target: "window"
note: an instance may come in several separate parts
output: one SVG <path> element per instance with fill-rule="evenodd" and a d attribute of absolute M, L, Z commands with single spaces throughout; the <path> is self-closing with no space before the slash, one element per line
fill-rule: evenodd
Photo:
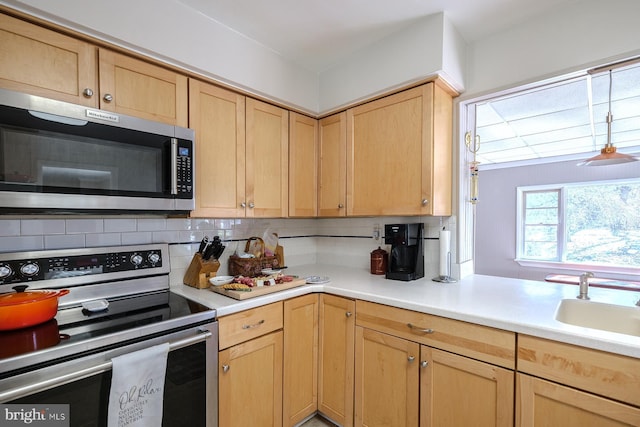
<path fill-rule="evenodd" d="M 518 262 L 552 262 L 565 264 L 569 267 L 605 267 L 640 269 L 640 179 L 535 187 L 518 187 Z"/>

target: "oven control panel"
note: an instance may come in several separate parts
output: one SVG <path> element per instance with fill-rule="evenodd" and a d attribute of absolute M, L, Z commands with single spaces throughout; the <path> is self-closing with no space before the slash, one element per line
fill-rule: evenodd
<path fill-rule="evenodd" d="M 164 252 L 162 247 L 145 247 L 125 250 L 100 251 L 79 254 L 74 251 L 67 253 L 63 250 L 42 252 L 48 256 L 36 256 L 41 254 L 37 252 L 23 254 L 33 256 L 21 258 L 16 254 L 2 257 L 7 254 L 0 254 L 0 285 L 21 283 L 32 281 L 87 277 L 87 280 L 97 281 L 101 280 L 100 274 L 106 279 L 114 273 L 121 273 L 117 276 L 133 276 L 157 274 L 163 274 L 168 272 L 168 263 L 163 262 Z"/>

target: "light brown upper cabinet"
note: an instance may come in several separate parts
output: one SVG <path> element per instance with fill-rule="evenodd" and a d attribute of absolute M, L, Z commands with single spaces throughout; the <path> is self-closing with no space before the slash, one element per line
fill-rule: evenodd
<path fill-rule="evenodd" d="M 0 87 L 8 89 L 156 121 L 186 127 L 188 119 L 188 93 L 186 76 L 147 62 L 95 46 L 91 44 L 21 20 L 0 14 Z"/>
<path fill-rule="evenodd" d="M 245 213 L 247 217 L 286 217 L 288 213 L 288 136 L 289 111 L 251 98 L 247 98 L 246 105 L 246 186 L 246 209 Z"/>
<path fill-rule="evenodd" d="M 289 217 L 315 217 L 317 213 L 317 205 L 318 201 L 317 194 L 317 180 L 318 120 L 293 112 L 289 112 Z"/>
<path fill-rule="evenodd" d="M 101 109 L 184 127 L 188 127 L 188 98 L 187 77 L 164 68 L 105 49 L 99 48 L 100 105 Z"/>
<path fill-rule="evenodd" d="M 84 95 L 97 92 L 97 74 L 96 47 L 90 44 L 0 13 L 0 86 L 7 89 L 92 107 L 98 107 L 97 97 Z"/>
<path fill-rule="evenodd" d="M 238 201 L 244 201 L 245 183 L 245 97 L 234 92 L 223 89 L 213 85 L 189 79 L 189 125 L 195 132 L 195 149 L 196 157 L 195 197 L 196 209 L 190 214 L 195 217 L 243 217 L 245 210 Z"/>
<path fill-rule="evenodd" d="M 342 112 L 319 120 L 319 145 L 318 168 L 319 172 L 318 181 L 318 217 L 346 217 L 346 170 L 347 166 L 346 155 L 347 138 L 346 125 L 346 113 Z"/>
<path fill-rule="evenodd" d="M 196 134 L 196 209 L 190 214 L 195 217 L 283 217 L 287 216 L 288 190 L 288 112 L 283 109 L 261 102 L 192 78 L 189 82 L 189 124 Z"/>
<path fill-rule="evenodd" d="M 437 84 L 432 82 L 352 108 L 347 111 L 347 216 L 378 215 L 450 215 L 452 196 L 452 96 Z"/>

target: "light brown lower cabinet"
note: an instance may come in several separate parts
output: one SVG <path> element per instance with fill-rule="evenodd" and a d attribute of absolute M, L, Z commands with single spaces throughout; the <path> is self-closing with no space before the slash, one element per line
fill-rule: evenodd
<path fill-rule="evenodd" d="M 355 372 L 355 426 L 376 426 L 403 427 L 418 426 L 419 396 L 419 367 L 420 345 L 414 342 L 382 333 L 377 331 L 357 326 L 356 331 Z"/>
<path fill-rule="evenodd" d="M 327 294 L 320 294 L 319 327 L 319 367 L 318 390 L 318 411 L 343 427 L 353 427 L 354 397 L 354 366 L 355 336 L 355 301 L 350 299 Z"/>
<path fill-rule="evenodd" d="M 479 361 L 422 345 L 420 361 L 420 426 L 425 427 L 456 426 L 479 426 L 512 427 L 514 423 L 514 372 L 510 370 Z"/>
<path fill-rule="evenodd" d="M 219 352 L 219 427 L 254 426 L 282 426 L 282 366 L 283 332 L 280 330 L 236 345 Z"/>
<path fill-rule="evenodd" d="M 319 298 L 318 294 L 314 293 L 290 299 L 284 302 L 284 378 L 283 401 L 283 426 L 293 426 L 316 412 L 318 407 L 318 310 Z"/>
<path fill-rule="evenodd" d="M 552 427 L 558 426 L 567 427 L 605 427 L 640 426 L 640 408 L 624 404 L 565 386 L 524 374 L 517 373 L 517 402 L 516 409 L 517 427 L 547 426 Z"/>

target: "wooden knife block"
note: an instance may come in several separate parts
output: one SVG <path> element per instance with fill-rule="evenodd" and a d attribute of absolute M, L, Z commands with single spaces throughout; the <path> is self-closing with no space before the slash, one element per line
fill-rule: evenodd
<path fill-rule="evenodd" d="M 204 260 L 203 261 L 201 253 L 196 253 L 193 258 L 185 274 L 183 282 L 186 285 L 201 289 L 207 288 L 211 286 L 209 280 L 211 277 L 215 277 L 220 265 L 218 259 Z"/>

